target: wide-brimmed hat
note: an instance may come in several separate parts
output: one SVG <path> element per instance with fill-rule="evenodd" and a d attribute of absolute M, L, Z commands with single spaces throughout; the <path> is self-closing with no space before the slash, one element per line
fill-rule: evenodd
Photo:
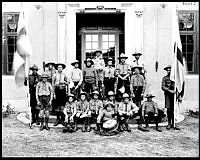
<path fill-rule="evenodd" d="M 49 77 L 48 73 L 44 72 L 43 74 L 42 72 L 41 78 L 49 78 Z"/>
<path fill-rule="evenodd" d="M 163 69 L 167 71 L 167 69 L 171 69 L 171 65 L 169 65 Z"/>
<path fill-rule="evenodd" d="M 75 95 L 70 93 L 71 94 L 69 94 L 66 96 L 67 100 L 70 96 L 71 97 L 75 100 Z"/>
<path fill-rule="evenodd" d="M 133 71 L 137 68 L 140 70 L 142 70 L 142 67 L 140 66 L 135 66 L 130 69 Z"/>
<path fill-rule="evenodd" d="M 136 53 L 132 54 L 134 56 L 139 55 L 139 56 L 143 55 L 139 52 L 135 52 Z"/>
<path fill-rule="evenodd" d="M 35 64 L 29 68 L 31 69 L 29 70 L 39 70 L 38 66 Z"/>
<path fill-rule="evenodd" d="M 73 67 L 77 62 L 79 65 L 79 62 L 80 61 L 76 60 L 72 63 L 71 64 Z"/>
<path fill-rule="evenodd" d="M 114 109 L 115 105 L 111 102 L 109 101 L 105 104 L 104 108 L 107 108 L 108 105 L 111 105 Z"/>
<path fill-rule="evenodd" d="M 99 92 L 95 90 L 95 91 L 92 92 L 92 95 L 96 94 L 99 95 Z"/>
<path fill-rule="evenodd" d="M 85 64 L 89 61 L 92 63 L 90 64 L 94 64 L 93 60 L 91 58 L 87 58 L 84 62 Z"/>
<path fill-rule="evenodd" d="M 108 96 L 115 96 L 115 93 L 113 91 L 109 91 L 108 94 Z"/>
<path fill-rule="evenodd" d="M 66 67 L 66 65 L 62 63 L 58 63 L 55 65 L 55 69 L 57 69 L 60 64 L 63 68 L 64 70 Z"/>
<path fill-rule="evenodd" d="M 128 93 L 124 93 L 122 97 L 123 99 L 126 98 L 130 98 L 130 97 Z"/>
<path fill-rule="evenodd" d="M 85 95 L 87 98 L 88 94 L 87 93 L 82 91 L 79 95 L 80 98 L 81 95 Z"/>
<path fill-rule="evenodd" d="M 151 98 L 156 97 L 154 95 L 150 94 L 146 94 L 145 98 Z"/>
<path fill-rule="evenodd" d="M 46 62 L 45 67 L 49 67 L 49 65 L 51 65 L 55 67 L 56 64 L 52 62 L 48 62 L 50 63 L 47 63 Z"/>
<path fill-rule="evenodd" d="M 123 59 L 121 58 L 127 59 L 128 57 L 124 55 L 126 54 L 122 53 L 121 53 L 119 57 L 117 58 L 119 59 Z"/>
<path fill-rule="evenodd" d="M 114 61 L 113 58 L 109 57 L 107 60 L 107 64 L 110 60 L 111 61 L 113 62 Z"/>
<path fill-rule="evenodd" d="M 92 53 L 97 54 L 95 53 L 100 52 L 101 55 L 102 53 L 102 51 L 101 50 L 97 50 Z"/>

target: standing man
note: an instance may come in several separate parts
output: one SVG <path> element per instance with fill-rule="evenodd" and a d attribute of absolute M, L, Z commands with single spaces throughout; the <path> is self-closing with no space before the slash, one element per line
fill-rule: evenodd
<path fill-rule="evenodd" d="M 52 85 L 47 81 L 48 75 L 48 73 L 43 73 L 41 77 L 42 79 L 42 81 L 37 84 L 36 89 L 36 96 L 38 107 L 40 110 L 40 114 L 39 114 L 41 119 L 41 123 L 40 130 L 41 132 L 44 128 L 44 127 L 47 129 L 45 130 L 50 130 L 49 126 L 48 128 L 49 112 L 52 108 L 51 106 L 53 97 L 52 89 Z M 45 126 L 43 124 L 45 120 Z"/>
<path fill-rule="evenodd" d="M 105 66 L 105 63 L 103 58 L 102 57 L 102 51 L 100 50 L 98 50 L 93 53 L 96 54 L 96 57 L 93 59 L 94 65 L 95 70 L 96 68 L 98 79 L 98 87 L 99 85 L 98 91 L 101 92 L 103 91 L 103 86 L 104 88 L 103 83 L 103 70 Z"/>
<path fill-rule="evenodd" d="M 54 75 L 52 81 L 53 87 L 54 97 L 56 100 L 56 105 L 55 109 L 57 117 L 56 123 L 53 125 L 56 126 L 60 123 L 63 125 L 64 125 L 65 116 L 63 112 L 64 107 L 66 103 L 66 88 L 68 87 L 69 83 L 66 76 L 63 72 L 63 68 L 64 70 L 66 66 L 64 64 L 60 63 L 56 64 L 57 73 L 55 74 Z"/>
<path fill-rule="evenodd" d="M 166 128 L 166 129 L 170 130 L 168 129 L 172 128 L 177 129 L 175 130 L 180 130 L 176 125 L 175 128 L 174 128 L 174 99 L 175 90 L 175 86 L 174 82 L 170 80 L 171 66 L 168 66 L 163 69 L 167 71 L 167 75 L 162 78 L 162 84 L 161 88 L 164 92 L 165 100 L 165 108 L 167 108 L 167 112 L 168 124 Z"/>
<path fill-rule="evenodd" d="M 118 70 L 117 81 L 117 100 L 120 101 L 121 101 L 123 93 L 130 93 L 130 78 L 131 70 L 130 65 L 129 65 L 125 62 L 128 57 L 126 57 L 124 53 L 121 53 L 121 54 L 118 58 L 120 62 L 119 63 L 116 67 L 117 72 Z"/>
<path fill-rule="evenodd" d="M 80 94 L 80 89 L 82 88 L 80 88 L 82 84 L 83 79 L 82 70 L 79 69 L 79 61 L 77 60 L 74 62 L 70 64 L 75 67 L 71 70 L 70 75 L 70 79 L 73 83 L 74 85 L 71 89 L 71 94 L 72 92 L 77 99 L 79 94 Z"/>
<path fill-rule="evenodd" d="M 50 62 L 46 64 L 45 63 L 45 67 L 47 67 L 47 70 L 45 72 L 48 74 L 49 78 L 48 76 L 48 81 L 52 86 L 52 80 L 53 76 L 56 72 L 55 67 L 55 63 L 51 62 Z M 53 99 L 52 102 L 52 113 L 55 113 L 55 99 Z"/>
<path fill-rule="evenodd" d="M 132 95 L 133 101 L 140 109 L 141 107 L 141 101 L 143 98 L 144 93 L 145 89 L 145 81 L 143 76 L 141 75 L 140 74 L 140 73 L 142 69 L 142 67 L 136 66 L 132 68 L 132 71 L 136 73 L 131 76 L 130 85 L 130 90 Z"/>
<path fill-rule="evenodd" d="M 92 60 L 89 58 L 88 58 L 83 62 L 87 65 L 86 66 L 83 70 L 83 89 L 89 96 L 97 87 L 98 89 L 98 78 L 96 70 L 92 65 L 94 64 Z"/>
<path fill-rule="evenodd" d="M 41 76 L 37 73 L 38 69 L 38 67 L 35 63 L 31 68 L 30 66 L 30 70 L 32 70 L 32 75 L 31 73 L 28 77 L 29 81 L 29 87 L 30 99 L 30 103 L 31 111 L 32 119 L 31 126 L 34 123 L 36 123 L 36 125 L 40 125 L 38 117 L 39 113 L 39 110 L 37 108 L 36 91 L 36 86 L 37 84 L 40 80 Z M 27 76 L 25 79 L 24 85 L 27 86 Z"/>
<path fill-rule="evenodd" d="M 103 76 L 105 91 L 105 95 L 106 97 L 109 91 L 113 91 L 114 93 L 114 87 L 116 79 L 115 76 L 115 69 L 113 66 L 112 68 L 113 60 L 110 56 L 110 58 L 108 58 L 107 63 L 107 68 L 106 66 L 103 70 Z"/>

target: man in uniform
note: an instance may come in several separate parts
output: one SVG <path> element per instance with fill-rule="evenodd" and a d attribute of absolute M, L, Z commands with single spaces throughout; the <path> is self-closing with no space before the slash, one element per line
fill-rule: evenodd
<path fill-rule="evenodd" d="M 44 128 L 44 127 L 47 129 L 45 130 L 50 130 L 49 126 L 48 128 L 49 112 L 52 108 L 51 106 L 53 97 L 52 86 L 47 80 L 48 76 L 48 73 L 43 73 L 41 77 L 42 79 L 42 81 L 37 84 L 36 89 L 36 96 L 38 107 L 39 110 L 40 108 L 40 114 L 39 114 L 41 119 L 41 123 L 40 130 L 41 132 Z M 44 125 L 44 120 L 45 121 L 45 127 Z"/>
<path fill-rule="evenodd" d="M 110 56 L 110 58 L 108 58 L 107 65 L 103 70 L 103 75 L 104 79 L 103 77 L 104 83 L 105 91 L 105 95 L 106 97 L 109 91 L 113 91 L 114 93 L 114 87 L 116 79 L 115 74 L 115 69 L 113 66 L 112 68 L 113 60 Z"/>
<path fill-rule="evenodd" d="M 70 75 L 70 79 L 73 83 L 74 85 L 71 89 L 71 94 L 72 92 L 75 96 L 77 98 L 80 93 L 80 91 L 83 79 L 83 75 L 82 70 L 81 70 L 77 67 L 79 67 L 79 61 L 77 60 L 72 63 L 70 64 L 75 67 L 71 70 Z"/>
<path fill-rule="evenodd" d="M 65 64 L 60 63 L 56 64 L 56 69 L 58 70 L 56 74 L 54 74 L 52 81 L 53 87 L 54 97 L 56 100 L 56 105 L 55 109 L 57 117 L 56 123 L 53 125 L 56 126 L 60 123 L 63 125 L 64 125 L 65 116 L 63 112 L 64 107 L 66 103 L 66 88 L 67 88 L 69 84 L 68 80 L 66 76 L 63 72 L 63 69 L 67 66 L 63 65 Z"/>
<path fill-rule="evenodd" d="M 92 93 L 93 99 L 92 98 L 89 102 L 89 109 L 91 112 L 91 120 L 95 120 L 95 124 L 96 123 L 98 114 L 102 111 L 103 107 L 103 103 L 99 98 L 99 92 L 97 91 L 95 91 Z"/>
<path fill-rule="evenodd" d="M 131 70 L 130 65 L 129 65 L 124 61 L 129 57 L 126 57 L 124 53 L 121 53 L 121 54 L 118 58 L 120 62 L 116 67 L 117 72 L 118 70 L 117 80 L 116 85 L 117 83 L 117 97 L 118 95 L 117 100 L 121 102 L 122 94 L 126 92 L 126 93 L 130 93 L 130 85 L 129 85 Z"/>
<path fill-rule="evenodd" d="M 51 62 L 48 63 L 47 64 L 46 62 L 45 67 L 47 67 L 47 70 L 45 72 L 49 75 L 48 80 L 51 85 L 52 85 L 52 80 L 53 76 L 56 72 L 55 67 L 55 63 Z M 55 99 L 53 99 L 52 102 L 52 113 L 55 113 Z"/>
<path fill-rule="evenodd" d="M 79 96 L 80 96 L 80 100 L 76 103 L 77 109 L 77 113 L 75 117 L 75 124 L 77 127 L 78 118 L 82 120 L 83 121 L 82 132 L 87 132 L 85 131 L 90 132 L 91 130 L 90 123 L 91 115 L 91 111 L 89 109 L 89 102 L 87 100 L 87 96 L 88 96 L 86 92 L 81 92 Z"/>
<path fill-rule="evenodd" d="M 75 100 L 75 96 L 73 94 L 69 94 L 67 97 L 67 101 L 64 109 L 63 112 L 65 115 L 65 129 L 64 127 L 63 132 L 72 131 L 76 131 L 77 129 L 77 124 L 73 129 L 73 127 L 75 116 L 77 112 L 77 110 Z"/>
<path fill-rule="evenodd" d="M 93 59 L 94 65 L 95 70 L 96 68 L 98 79 L 98 86 L 99 86 L 98 90 L 99 92 L 103 92 L 103 86 L 104 88 L 103 83 L 103 70 L 105 66 L 105 63 L 103 58 L 102 57 L 102 52 L 101 50 L 97 50 L 93 52 L 95 53 L 93 54 L 96 54 L 95 58 Z"/>
<path fill-rule="evenodd" d="M 144 102 L 142 108 L 142 117 L 144 118 L 146 125 L 146 130 L 144 131 L 149 131 L 149 122 L 150 120 L 154 120 L 154 121 L 156 125 L 156 129 L 158 132 L 162 132 L 162 131 L 158 126 L 158 121 L 159 117 L 158 116 L 158 112 L 157 103 L 156 103 L 151 99 L 156 96 L 153 96 L 152 94 L 148 94 L 145 96 L 147 99 L 148 100 Z"/>
<path fill-rule="evenodd" d="M 36 86 L 37 84 L 40 80 L 41 76 L 37 73 L 38 69 L 38 67 L 35 63 L 31 68 L 30 66 L 30 70 L 32 70 L 32 74 L 31 74 L 28 76 L 29 84 L 30 101 L 31 113 L 32 120 L 31 122 L 31 126 L 33 123 L 37 123 L 35 124 L 37 125 L 41 124 L 39 122 L 38 115 L 39 117 L 39 111 L 36 106 L 37 106 L 36 93 Z M 25 80 L 24 85 L 27 86 L 27 78 L 25 78 Z"/>
<path fill-rule="evenodd" d="M 131 130 L 128 125 L 128 122 L 130 118 L 135 118 L 137 115 L 139 118 L 138 110 L 140 109 L 131 101 L 130 100 L 130 96 L 126 93 L 124 93 L 123 96 L 123 101 L 119 103 L 118 112 L 119 112 L 120 120 L 120 129 L 121 131 L 126 130 L 126 131 L 131 132 Z M 123 125 L 125 125 L 125 128 L 123 128 Z"/>
<path fill-rule="evenodd" d="M 174 128 L 174 99 L 175 89 L 174 85 L 175 85 L 173 81 L 170 80 L 171 67 L 170 65 L 166 67 L 163 69 L 167 71 L 167 75 L 162 78 L 162 84 L 161 88 L 164 92 L 165 100 L 165 108 L 167 108 L 167 112 L 168 124 L 166 128 L 167 129 L 173 128 L 177 130 L 179 130 L 181 129 L 176 126 Z"/>
<path fill-rule="evenodd" d="M 98 78 L 96 70 L 92 65 L 93 65 L 93 61 L 89 58 L 88 58 L 83 62 L 87 65 L 86 66 L 83 70 L 83 89 L 89 96 L 97 87 L 98 89 Z"/>

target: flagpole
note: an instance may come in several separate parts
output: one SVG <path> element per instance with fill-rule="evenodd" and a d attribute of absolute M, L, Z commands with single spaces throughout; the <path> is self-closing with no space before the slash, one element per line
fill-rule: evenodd
<path fill-rule="evenodd" d="M 173 78 L 175 78 L 174 91 L 175 91 L 174 96 L 174 108 L 173 113 L 174 125 L 173 123 L 174 126 L 173 127 L 175 128 L 176 121 L 174 120 L 176 120 L 175 115 L 175 109 L 177 108 L 177 104 L 176 95 L 177 94 L 176 90 L 177 86 L 176 80 L 177 76 L 176 78 L 177 63 L 177 44 L 178 46 L 177 41 L 177 32 L 179 32 L 179 28 L 177 28 L 178 26 L 177 24 L 176 26 L 175 30 L 176 28 L 175 36 L 176 40 L 175 47 L 175 53 L 174 57 L 175 55 L 174 60 L 175 61 L 174 64 L 175 64 L 174 68 L 175 72 L 174 70 L 175 75 L 174 73 L 175 77 Z M 176 17 L 175 15 L 176 20 L 175 23 L 178 24 L 178 13 L 177 4 L 176 6 Z"/>

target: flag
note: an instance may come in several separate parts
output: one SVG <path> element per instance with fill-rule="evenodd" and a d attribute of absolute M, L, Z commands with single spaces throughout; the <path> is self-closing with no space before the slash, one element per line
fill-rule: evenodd
<path fill-rule="evenodd" d="M 172 29 L 174 30 L 174 34 L 172 31 L 173 40 L 172 38 L 173 47 L 172 60 L 172 65 L 171 70 L 170 79 L 175 82 L 175 87 L 178 93 L 182 93 L 183 95 L 184 88 L 184 84 L 185 78 L 184 80 L 185 68 L 185 64 L 182 51 L 182 46 L 180 38 L 179 30 L 178 19 L 177 10 L 176 12 L 176 16 L 173 16 Z"/>
<path fill-rule="evenodd" d="M 172 64 L 171 69 L 170 80 L 174 81 L 175 82 L 175 86 L 174 105 L 174 128 L 176 123 L 177 123 L 181 116 L 180 113 L 180 109 L 179 96 L 181 96 L 181 100 L 184 93 L 185 79 L 184 80 L 185 68 L 185 62 L 183 57 L 181 40 L 180 37 L 178 19 L 178 13 L 177 6 L 175 10 L 174 8 L 174 11 L 172 15 L 172 43 L 173 47 L 172 56 Z"/>
<path fill-rule="evenodd" d="M 19 87 L 23 86 L 25 78 L 26 75 L 27 77 L 28 72 L 26 68 L 27 68 L 26 63 L 28 58 L 32 53 L 31 45 L 30 42 L 29 38 L 27 34 L 27 21 L 26 16 L 24 11 L 21 11 L 19 16 L 17 32 L 17 40 L 16 44 L 17 48 L 15 54 L 14 52 L 14 57 L 13 68 L 15 76 L 15 82 L 17 87 Z"/>

